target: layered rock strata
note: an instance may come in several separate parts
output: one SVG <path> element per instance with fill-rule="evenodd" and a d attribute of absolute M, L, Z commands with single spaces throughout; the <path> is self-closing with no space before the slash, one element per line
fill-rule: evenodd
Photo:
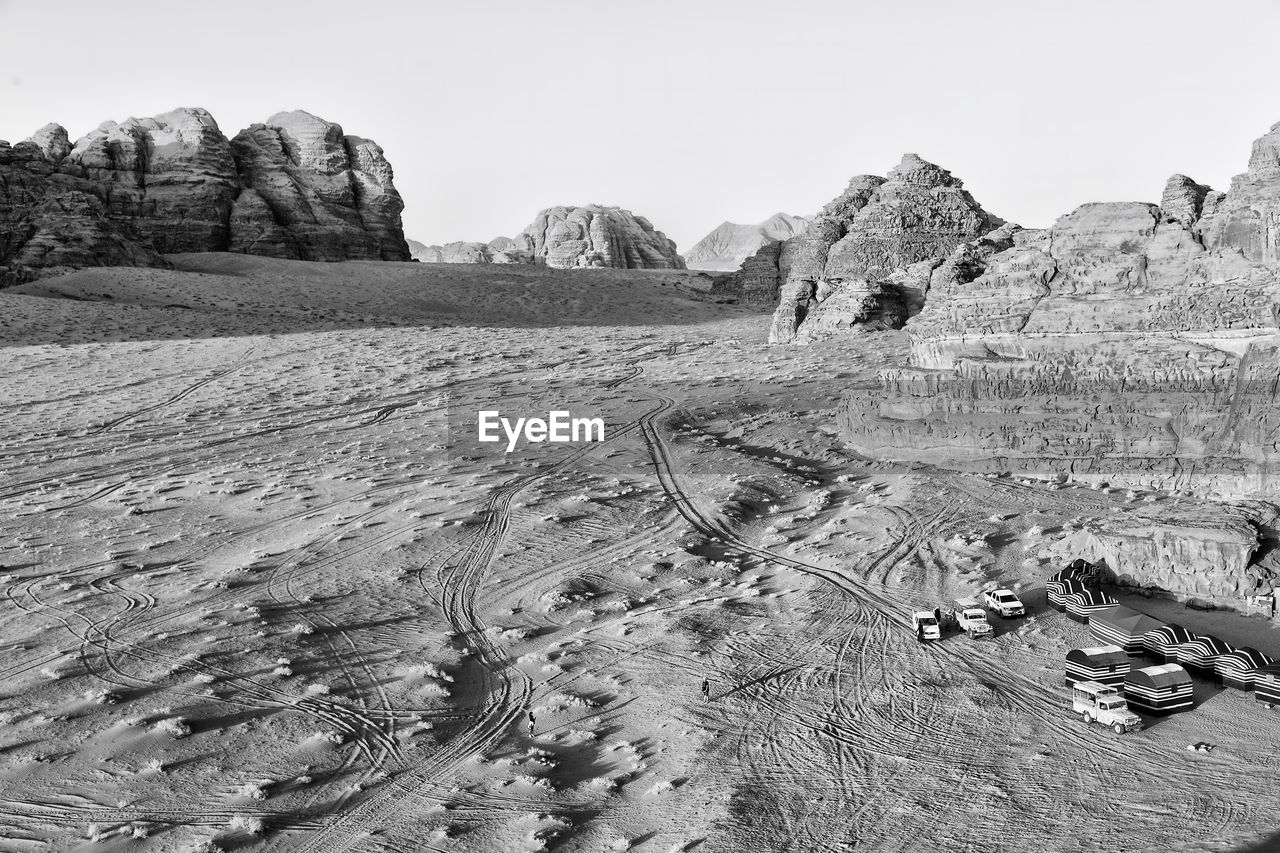
<path fill-rule="evenodd" d="M 381 148 L 369 140 L 344 134 L 340 126 L 303 112 L 280 113 L 228 140 L 207 110 L 180 109 L 149 118 L 105 123 L 72 144 L 62 126 L 48 125 L 17 145 L 0 144 L 0 264 L 12 280 L 31 276 L 36 269 L 106 265 L 162 265 L 164 252 L 232 251 L 311 260 L 369 259 L 406 260 L 410 257 L 399 222 L 403 206 Z"/>
<path fill-rule="evenodd" d="M 1267 206 L 1279 184 L 1274 131 L 1254 146 L 1249 172 L 1236 178 L 1225 196 L 1178 174 L 1169 180 L 1160 205 L 1132 202 L 1083 205 L 1047 229 L 1017 231 L 1001 241 L 962 245 L 931 274 L 927 302 L 905 326 L 910 344 L 909 366 L 883 372 L 879 388 L 848 392 L 838 420 L 851 447 L 870 454 L 977 471 L 1012 471 L 1171 490 L 1218 498 L 1280 498 L 1280 409 L 1276 400 L 1280 371 L 1280 263 L 1269 260 Z"/>

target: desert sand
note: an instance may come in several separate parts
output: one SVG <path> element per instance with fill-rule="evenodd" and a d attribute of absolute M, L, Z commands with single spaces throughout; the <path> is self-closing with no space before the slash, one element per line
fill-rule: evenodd
<path fill-rule="evenodd" d="M 1090 519 L 1125 514 L 1139 520 L 1212 512 L 1189 498 L 968 474 L 865 458 L 844 449 L 834 430 L 839 393 L 906 357 L 902 331 L 847 336 L 801 348 L 768 348 L 769 310 L 716 304 L 698 273 L 355 262 L 328 264 L 211 254 L 173 256 L 177 269 L 87 269 L 0 292 L 3 440 L 0 456 L 0 667 L 0 851 L 380 851 L 1243 850 L 1274 841 L 1280 717 L 1244 694 L 1197 681 L 1197 708 L 1120 737 L 1072 717 L 1062 680 L 1065 651 L 1092 643 L 1086 628 L 1047 608 L 1042 580 L 1061 566 L 1047 554 L 1056 537 Z M 556 404 L 605 418 L 606 441 L 579 445 L 524 444 L 509 454 L 468 440 L 477 407 L 536 414 Z M 1032 611 L 1025 621 L 994 620 L 995 640 L 917 643 L 908 614 L 974 593 L 990 580 L 1018 590 Z M 1138 599 L 1137 606 L 1273 653 L 1280 651 L 1275 623 Z"/>

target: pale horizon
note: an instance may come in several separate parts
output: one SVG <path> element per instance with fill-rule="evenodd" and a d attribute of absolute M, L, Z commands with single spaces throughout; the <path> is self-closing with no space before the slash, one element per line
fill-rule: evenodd
<path fill-rule="evenodd" d="M 55 19 L 35 2 L 0 2 L 0 138 L 16 143 L 51 121 L 65 126 L 73 140 L 102 123 L 196 106 L 208 109 L 228 136 L 279 111 L 304 108 L 384 147 L 403 199 L 405 237 L 429 244 L 514 236 L 544 207 L 598 203 L 622 207 L 647 218 L 685 250 L 723 222 L 756 223 L 778 213 L 811 216 L 857 174 L 885 174 L 909 151 L 952 171 L 988 212 L 1028 227 L 1044 227 L 1085 202 L 1158 201 L 1166 178 L 1180 172 L 1222 191 L 1247 164 L 1250 143 L 1280 119 L 1268 44 L 1280 24 L 1280 2 L 1245 2 L 1207 12 L 1192 3 L 1075 4 L 1058 10 L 1000 1 L 977 8 L 920 1 L 891 9 L 812 0 L 779 8 L 762 2 L 651 3 L 635 8 L 597 4 L 364 4 L 356 20 L 347 5 L 319 3 L 225 4 L 216 18 L 195 18 L 153 1 L 117 5 L 65 4 Z"/>

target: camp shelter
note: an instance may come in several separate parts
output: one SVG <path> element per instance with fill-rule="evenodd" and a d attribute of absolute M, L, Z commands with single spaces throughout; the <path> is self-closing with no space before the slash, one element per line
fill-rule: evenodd
<path fill-rule="evenodd" d="M 1153 714 L 1166 714 L 1190 709 L 1193 701 L 1193 683 L 1190 675 L 1181 665 L 1170 663 L 1134 669 L 1129 672 L 1124 681 L 1124 693 L 1129 706 L 1137 711 Z"/>
<path fill-rule="evenodd" d="M 1183 643 L 1196 638 L 1196 634 L 1176 623 L 1169 623 L 1160 628 L 1149 631 L 1143 636 L 1143 645 L 1147 656 L 1161 662 L 1177 662 L 1177 648 Z"/>
<path fill-rule="evenodd" d="M 1049 606 L 1060 612 L 1065 611 L 1065 597 L 1085 591 L 1084 585 L 1077 580 L 1072 579 L 1058 580 L 1050 580 L 1046 584 L 1047 595 Z"/>
<path fill-rule="evenodd" d="M 1089 618 L 1090 632 L 1101 642 L 1119 646 L 1132 656 L 1138 656 L 1144 653 L 1143 638 L 1147 632 L 1164 627 L 1164 623 L 1159 620 L 1128 607 L 1118 605 L 1091 614 Z"/>
<path fill-rule="evenodd" d="M 1120 689 L 1131 669 L 1129 657 L 1119 646 L 1107 645 L 1072 650 L 1066 654 L 1065 683 L 1069 687 L 1078 681 L 1094 681 Z"/>
<path fill-rule="evenodd" d="M 1214 663 L 1215 677 L 1225 686 L 1249 692 L 1253 692 L 1258 670 L 1275 662 L 1266 655 L 1252 648 L 1242 647 L 1218 657 Z"/>
<path fill-rule="evenodd" d="M 1280 705 L 1280 661 L 1260 668 L 1255 674 L 1254 691 L 1256 699 L 1269 707 Z"/>
<path fill-rule="evenodd" d="M 1067 616 L 1076 621 L 1084 623 L 1089 621 L 1093 614 L 1115 606 L 1118 602 L 1115 598 L 1099 590 L 1087 588 L 1081 591 L 1065 597 L 1063 601 Z"/>
<path fill-rule="evenodd" d="M 1181 644 L 1177 647 L 1177 653 L 1178 663 L 1190 670 L 1198 670 L 1207 674 L 1213 674 L 1216 661 L 1219 657 L 1235 650 L 1228 643 L 1216 637 L 1209 635 L 1202 635 Z"/>

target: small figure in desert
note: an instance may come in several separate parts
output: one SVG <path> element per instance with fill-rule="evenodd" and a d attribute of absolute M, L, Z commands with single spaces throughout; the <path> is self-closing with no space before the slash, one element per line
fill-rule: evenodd
<path fill-rule="evenodd" d="M 531 709 L 528 713 L 528 730 L 531 737 L 535 732 L 535 728 L 536 724 L 534 712 Z"/>
<path fill-rule="evenodd" d="M 702 685 L 702 694 L 705 700 L 710 698 L 710 682 L 708 678 L 704 678 Z"/>

